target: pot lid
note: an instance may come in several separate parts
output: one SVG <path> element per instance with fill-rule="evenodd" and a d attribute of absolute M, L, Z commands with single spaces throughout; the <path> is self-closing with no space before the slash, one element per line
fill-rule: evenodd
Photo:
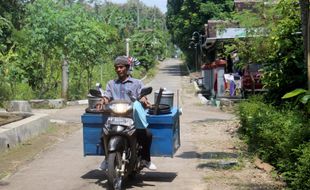
<path fill-rule="evenodd" d="M 172 95 L 174 94 L 174 93 L 170 91 L 166 90 L 165 90 L 161 93 L 164 95 L 169 95 L 167 94 Z M 157 90 L 156 89 L 155 94 L 158 94 L 159 92 L 159 90 Z"/>

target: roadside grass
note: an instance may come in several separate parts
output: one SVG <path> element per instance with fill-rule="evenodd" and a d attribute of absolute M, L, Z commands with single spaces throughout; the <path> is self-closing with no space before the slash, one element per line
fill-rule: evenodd
<path fill-rule="evenodd" d="M 145 85 L 151 82 L 158 72 L 159 70 L 159 63 L 156 64 L 156 65 L 149 70 L 148 71 L 146 74 L 145 71 L 139 70 L 138 69 L 135 71 L 134 69 L 134 71 L 133 77 L 138 78 L 142 78 L 146 76 L 146 77 L 143 81 L 143 82 Z M 134 73 L 136 72 L 137 72 L 138 73 Z"/>
<path fill-rule="evenodd" d="M 45 132 L 24 142 L 23 143 L 12 148 L 5 152 L 0 153 L 0 180 L 8 176 L 17 171 L 19 167 L 32 161 L 38 155 L 42 152 L 46 150 L 50 147 L 63 139 L 74 132 L 81 128 L 81 124 L 58 124 L 52 123 Z"/>
<path fill-rule="evenodd" d="M 159 70 L 159 64 L 156 64 L 156 66 L 150 69 L 148 72 L 146 80 L 146 83 L 149 83 L 152 79 L 153 81 L 154 76 L 155 77 Z"/>

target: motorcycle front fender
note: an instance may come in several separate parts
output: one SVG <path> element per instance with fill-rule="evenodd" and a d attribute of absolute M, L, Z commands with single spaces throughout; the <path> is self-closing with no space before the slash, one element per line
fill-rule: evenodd
<path fill-rule="evenodd" d="M 110 138 L 108 145 L 108 150 L 109 152 L 113 152 L 119 150 L 123 150 L 124 148 L 124 142 L 125 144 L 124 139 L 125 141 L 124 137 L 120 136 L 114 136 Z"/>

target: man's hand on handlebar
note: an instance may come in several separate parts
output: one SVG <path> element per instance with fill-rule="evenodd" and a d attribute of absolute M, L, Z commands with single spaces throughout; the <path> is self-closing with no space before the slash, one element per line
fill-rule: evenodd
<path fill-rule="evenodd" d="M 139 101 L 141 102 L 144 108 L 150 108 L 151 106 L 151 104 L 146 97 L 142 97 Z"/>
<path fill-rule="evenodd" d="M 100 101 L 100 102 L 96 104 L 96 110 L 98 111 L 102 110 L 104 106 L 102 106 L 109 103 L 109 101 L 107 97 L 103 97 Z"/>

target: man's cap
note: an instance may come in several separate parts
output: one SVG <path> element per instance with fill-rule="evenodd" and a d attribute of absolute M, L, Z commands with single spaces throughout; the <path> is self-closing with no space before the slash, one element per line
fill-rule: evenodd
<path fill-rule="evenodd" d="M 130 64 L 127 56 L 119 56 L 115 59 L 114 64 L 114 65 L 118 65 L 123 64 L 121 65 L 129 66 Z"/>

